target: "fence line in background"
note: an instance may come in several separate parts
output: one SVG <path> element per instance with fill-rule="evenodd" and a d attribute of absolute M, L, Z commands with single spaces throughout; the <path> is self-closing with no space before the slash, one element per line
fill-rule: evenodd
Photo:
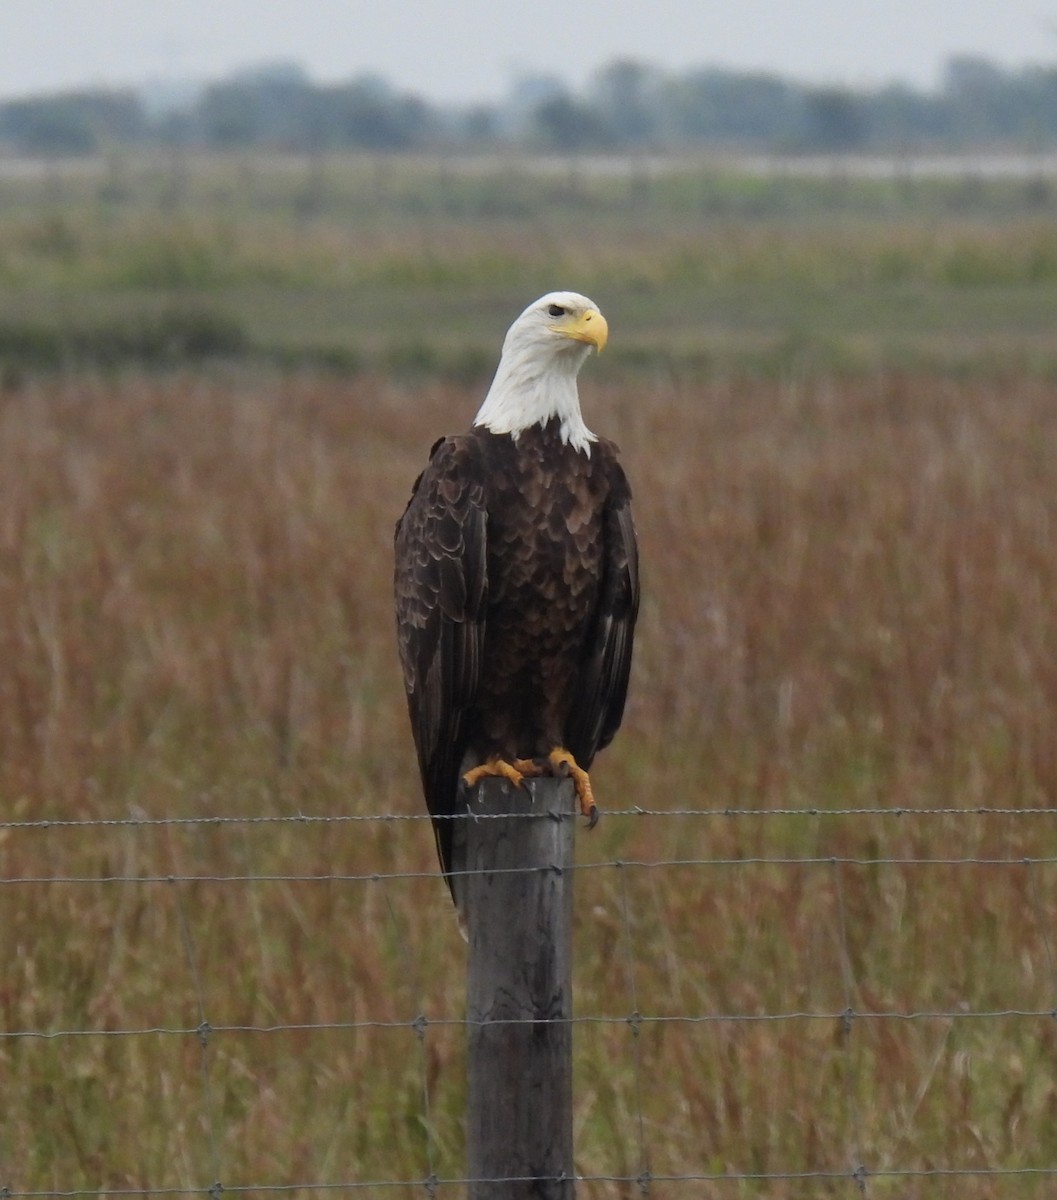
<path fill-rule="evenodd" d="M 201 1112 L 209 1133 L 202 1160 L 216 1182 L 196 1187 L 81 1188 L 64 1191 L 22 1191 L 0 1185 L 0 1200 L 36 1200 L 43 1197 L 210 1196 L 274 1193 L 386 1192 L 394 1188 L 416 1189 L 433 1198 L 445 1190 L 530 1182 L 620 1184 L 648 1195 L 651 1184 L 734 1185 L 791 1182 L 847 1182 L 865 1196 L 870 1180 L 989 1179 L 1057 1179 L 1057 1167 L 871 1167 L 864 1161 L 862 1128 L 855 1086 L 851 1031 L 858 1022 L 1047 1022 L 1057 1019 L 1057 1006 L 1042 1008 L 859 1010 L 854 1003 L 858 988 L 850 945 L 843 879 L 852 868 L 925 867 L 1021 868 L 1028 872 L 1030 900 L 1041 934 L 1044 959 L 1057 991 L 1057 961 L 1034 866 L 1055 866 L 1057 855 L 955 855 L 756 854 L 751 856 L 621 859 L 525 867 L 463 869 L 452 874 L 464 877 L 616 870 L 620 878 L 618 904 L 630 1012 L 544 1018 L 564 1026 L 627 1026 L 630 1031 L 637 1124 L 627 1166 L 638 1165 L 638 1173 L 439 1178 L 432 1139 L 425 1041 L 430 1028 L 540 1025 L 540 1017 L 485 1018 L 427 1016 L 412 960 L 405 961 L 416 1014 L 405 1020 L 359 1020 L 303 1023 L 213 1024 L 208 1018 L 192 922 L 185 906 L 184 885 L 195 883 L 389 883 L 400 880 L 437 879 L 436 871 L 198 874 L 0 875 L 0 884 L 168 884 L 173 888 L 183 949 L 192 982 L 198 1020 L 196 1025 L 106 1029 L 0 1030 L 0 1045 L 18 1040 L 55 1041 L 66 1038 L 131 1038 L 153 1036 L 196 1039 L 200 1048 Z M 211 1076 L 216 1037 L 355 1030 L 404 1031 L 415 1036 L 419 1054 L 428 1175 L 415 1178 L 269 1184 L 225 1184 Z M 640 1012 L 628 876 L 631 870 L 749 866 L 822 869 L 831 873 L 836 900 L 837 938 L 844 1005 L 841 1009 L 671 1015 Z M 643 1101 L 644 1069 L 640 1032 L 648 1027 L 775 1023 L 822 1022 L 835 1025 L 841 1050 L 848 1164 L 844 1169 L 653 1174 Z M 605 812 L 606 819 L 665 818 L 707 820 L 746 818 L 766 820 L 884 817 L 898 820 L 987 817 L 1021 820 L 1057 817 L 1057 808 L 978 806 L 872 807 L 621 809 Z M 91 818 L 0 821 L 0 831 L 28 835 L 66 830 L 335 825 L 429 820 L 428 813 L 403 813 Z M 542 807 L 534 812 L 452 814 L 458 821 L 552 820 L 560 815 Z"/>

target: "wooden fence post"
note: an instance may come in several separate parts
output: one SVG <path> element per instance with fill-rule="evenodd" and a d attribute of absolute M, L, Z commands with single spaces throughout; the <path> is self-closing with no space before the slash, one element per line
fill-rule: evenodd
<path fill-rule="evenodd" d="M 539 778 L 518 789 L 499 779 L 486 779 L 469 796 L 469 811 L 487 819 L 459 821 L 465 841 L 454 861 L 472 873 L 460 880 L 461 906 L 469 944 L 467 988 L 468 1044 L 467 1158 L 470 1180 L 519 1180 L 470 1183 L 469 1200 L 572 1200 L 575 1194 L 572 1134 L 572 1007 L 571 952 L 575 794 L 570 780 Z"/>

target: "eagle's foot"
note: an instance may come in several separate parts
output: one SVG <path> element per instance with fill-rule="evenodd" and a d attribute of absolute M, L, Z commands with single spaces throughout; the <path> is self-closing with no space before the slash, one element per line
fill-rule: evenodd
<path fill-rule="evenodd" d="M 536 763 L 529 759 L 515 759 L 508 761 L 498 756 L 492 756 L 484 763 L 466 772 L 462 777 L 466 785 L 472 788 L 484 778 L 497 777 L 504 778 L 515 786 L 520 787 L 525 776 L 539 775 L 540 771 Z"/>
<path fill-rule="evenodd" d="M 598 821 L 599 815 L 588 773 L 576 763 L 574 756 L 564 747 L 556 747 L 547 757 L 552 774 L 560 778 L 571 777 L 574 783 L 581 813 L 587 820 L 587 829 L 593 829 Z"/>

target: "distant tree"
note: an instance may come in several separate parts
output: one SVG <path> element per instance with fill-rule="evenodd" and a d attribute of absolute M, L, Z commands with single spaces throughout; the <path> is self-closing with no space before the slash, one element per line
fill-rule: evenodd
<path fill-rule="evenodd" d="M 1052 143 L 1057 126 L 1057 67 L 1027 67 L 1022 76 L 1025 95 L 1025 109 L 1021 136 L 1038 145 Z"/>
<path fill-rule="evenodd" d="M 315 90 L 303 72 L 285 63 L 239 73 L 225 81 L 208 87 L 194 110 L 194 120 L 206 143 L 220 147 L 267 145 L 283 148 L 300 147 L 311 141 Z"/>
<path fill-rule="evenodd" d="M 1007 80 L 1007 75 L 1002 67 L 983 56 L 975 55 L 957 55 L 948 59 L 944 67 L 942 90 L 954 96 L 971 96 L 990 95 L 1001 89 Z"/>
<path fill-rule="evenodd" d="M 461 113 L 455 123 L 455 128 L 459 135 L 470 141 L 487 142 L 494 140 L 500 132 L 500 118 L 496 109 L 493 105 L 478 104 Z"/>
<path fill-rule="evenodd" d="M 871 140 L 881 146 L 904 150 L 923 144 L 934 144 L 949 140 L 952 134 L 950 107 L 943 98 L 922 92 L 901 84 L 886 85 L 863 102 L 868 112 Z"/>
<path fill-rule="evenodd" d="M 510 139 L 533 138 L 539 133 L 535 126 L 535 112 L 544 102 L 568 95 L 568 89 L 560 77 L 552 74 L 539 74 L 518 77 L 513 81 L 505 98 L 497 109 L 498 127 L 501 134 Z"/>
<path fill-rule="evenodd" d="M 952 124 L 958 132 L 960 138 L 972 141 L 993 136 L 996 124 L 996 108 L 1004 103 L 1007 82 L 1003 69 L 983 56 L 961 55 L 950 58 L 945 65 L 941 92 L 952 114 Z"/>
<path fill-rule="evenodd" d="M 17 101 L 6 104 L 0 114 L 0 132 L 23 153 L 49 155 L 77 155 L 89 153 L 97 148 L 97 138 L 85 111 L 67 98 L 62 99 Z"/>
<path fill-rule="evenodd" d="M 1013 147 L 1037 149 L 1057 144 L 1057 65 L 1008 70 L 982 56 L 962 56 L 948 61 L 940 88 L 932 92 L 896 84 L 874 89 L 817 88 L 769 74 L 707 67 L 671 74 L 633 58 L 618 58 L 599 69 L 582 95 L 570 91 L 558 76 L 544 74 L 518 78 L 504 102 L 467 109 L 435 107 L 371 74 L 336 85 L 317 86 L 297 63 L 275 62 L 251 67 L 203 89 L 184 85 L 182 92 L 147 87 L 140 93 L 99 89 L 0 102 L 0 144 L 19 153 L 53 156 L 107 152 L 146 142 L 174 147 L 271 148 L 321 154 L 332 147 L 389 150 L 474 143 L 542 146 L 568 152 L 627 146 L 710 145 L 768 149 L 811 148 L 837 153 L 869 148 L 891 152 L 926 147 Z"/>
<path fill-rule="evenodd" d="M 201 130 L 206 142 L 224 148 L 251 144 L 261 138 L 262 126 L 255 95 L 244 87 L 228 83 L 209 86 L 195 110 L 195 123 Z"/>
<path fill-rule="evenodd" d="M 532 128 L 537 138 L 548 147 L 565 152 L 600 148 L 610 145 L 612 141 L 611 131 L 607 123 L 592 105 L 564 93 L 542 101 L 533 111 Z"/>
<path fill-rule="evenodd" d="M 421 143 L 434 126 L 434 117 L 426 103 L 413 95 L 395 92 L 384 80 L 368 74 L 345 84 L 316 87 L 300 72 L 284 67 L 246 73 L 206 90 L 193 117 L 207 143 L 222 146 L 269 146 L 282 149 L 323 149 L 327 147 L 359 147 L 375 149 L 402 149 Z"/>
<path fill-rule="evenodd" d="M 799 136 L 803 126 L 803 90 L 777 76 L 758 72 L 739 72 L 716 68 L 693 70 L 667 79 L 663 86 L 660 104 L 663 124 L 677 140 L 694 143 L 771 144 L 789 144 Z"/>
<path fill-rule="evenodd" d="M 962 55 L 949 59 L 944 72 L 943 97 L 951 112 L 953 126 L 963 143 L 1001 142 L 1049 134 L 1052 139 L 1054 128 L 1052 71 L 1036 69 L 1010 72 L 983 56 Z"/>
<path fill-rule="evenodd" d="M 868 125 L 864 103 L 858 95 L 845 88 L 828 87 L 808 90 L 805 99 L 805 137 L 808 147 L 833 152 L 847 151 L 861 148 L 867 138 Z"/>
<path fill-rule="evenodd" d="M 88 154 L 108 145 L 135 143 L 145 136 L 147 126 L 142 108 L 134 93 L 101 90 L 69 93 L 10 101 L 0 105 L 0 139 L 8 141 L 21 153 L 55 156 Z"/>
<path fill-rule="evenodd" d="M 660 76 L 656 69 L 633 59 L 621 58 L 601 68 L 594 77 L 591 88 L 591 99 L 599 120 L 609 128 L 615 138 L 622 142 L 641 144 L 655 140 L 659 126 L 657 99 Z"/>
<path fill-rule="evenodd" d="M 366 76 L 345 85 L 324 89 L 322 109 L 331 139 L 342 145 L 374 149 L 405 149 L 424 142 L 434 125 L 434 118 L 426 103 L 414 95 L 396 92 L 378 77 Z"/>

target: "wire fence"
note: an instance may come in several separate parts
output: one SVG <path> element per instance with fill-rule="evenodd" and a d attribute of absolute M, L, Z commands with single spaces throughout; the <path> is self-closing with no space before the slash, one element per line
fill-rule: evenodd
<path fill-rule="evenodd" d="M 578 862 L 569 869 L 584 877 L 606 873 L 612 880 L 627 1004 L 606 1012 L 584 1012 L 565 1019 L 578 1031 L 622 1029 L 632 1038 L 627 1063 L 632 1123 L 621 1169 L 577 1171 L 576 1183 L 616 1196 L 686 1194 L 741 1194 L 738 1187 L 753 1186 L 757 1194 L 794 1195 L 798 1187 L 844 1186 L 848 1194 L 871 1195 L 875 1184 L 981 1180 L 981 1186 L 1050 1185 L 1057 1177 L 1057 1154 L 1052 1161 L 980 1162 L 970 1122 L 966 1120 L 962 1162 L 893 1161 L 864 1116 L 864 1091 L 853 1042 L 856 1029 L 938 1024 L 944 1029 L 941 1050 L 955 1028 L 987 1027 L 997 1050 L 1004 1052 L 1001 1029 L 1024 1028 L 1045 1059 L 1057 1044 L 1057 963 L 1054 901 L 1039 886 L 1039 870 L 1057 866 L 1057 853 L 954 853 L 947 831 L 951 820 L 992 819 L 1008 829 L 1039 827 L 1045 846 L 1057 830 L 1057 808 L 996 806 L 749 808 L 633 808 L 607 811 L 607 822 L 688 822 L 702 826 L 754 822 L 767 829 L 776 821 L 813 822 L 879 820 L 882 828 L 912 823 L 944 829 L 941 852 L 791 853 L 784 850 L 709 855 L 612 857 Z M 4 871 L 0 878 L 0 900 L 44 888 L 168 886 L 174 895 L 179 937 L 196 1004 L 195 1022 L 23 1028 L 7 1023 L 0 1030 L 0 1055 L 18 1043 L 70 1043 L 173 1039 L 191 1046 L 198 1059 L 201 1118 L 206 1135 L 198 1170 L 209 1177 L 195 1187 L 148 1182 L 140 1186 L 40 1186 L 0 1158 L 0 1198 L 56 1196 L 391 1193 L 394 1189 L 433 1196 L 499 1180 L 472 1180 L 439 1170 L 430 1099 L 435 1089 L 427 1047 L 435 1031 L 464 1030 L 476 1023 L 463 1015 L 431 1012 L 414 963 L 405 956 L 404 967 L 417 995 L 416 1012 L 405 1018 L 372 1016 L 312 1021 L 227 1022 L 212 1019 L 188 885 L 353 884 L 388 890 L 401 881 L 436 880 L 435 870 L 163 871 L 140 869 L 65 872 L 61 844 L 50 853 L 51 872 Z M 426 1173 L 398 1178 L 297 1178 L 246 1183 L 226 1177 L 224 1148 L 229 1123 L 213 1082 L 218 1046 L 231 1037 L 265 1038 L 277 1035 L 370 1035 L 386 1031 L 404 1032 L 415 1040 L 421 1086 L 419 1119 L 426 1130 Z M 752 869 L 825 872 L 833 891 L 840 1005 L 652 1012 L 641 987 L 645 967 L 636 933 L 637 879 L 672 871 L 746 871 Z M 834 1031 L 844 1118 L 843 1164 L 803 1169 L 740 1169 L 703 1160 L 697 1169 L 674 1171 L 654 1164 L 656 1070 L 645 1036 L 652 1030 L 819 1026 Z M 863 1003 L 860 954 L 853 947 L 856 917 L 846 891 L 845 871 L 887 868 L 912 871 L 943 869 L 1022 873 L 1028 881 L 1018 893 L 1042 947 L 1035 967 L 1050 1001 L 1035 1005 L 954 1003 L 897 1007 Z M 0 844 L 8 848 L 17 840 L 127 831 L 383 826 L 428 821 L 425 813 L 299 814 L 0 820 Z M 501 813 L 498 818 L 552 819 L 557 813 Z M 1051 1081 L 1039 1111 L 1057 1106 L 1049 1058 Z M 707 962 L 683 961 L 680 970 L 708 974 Z M 497 820 L 494 815 L 452 819 Z"/>

